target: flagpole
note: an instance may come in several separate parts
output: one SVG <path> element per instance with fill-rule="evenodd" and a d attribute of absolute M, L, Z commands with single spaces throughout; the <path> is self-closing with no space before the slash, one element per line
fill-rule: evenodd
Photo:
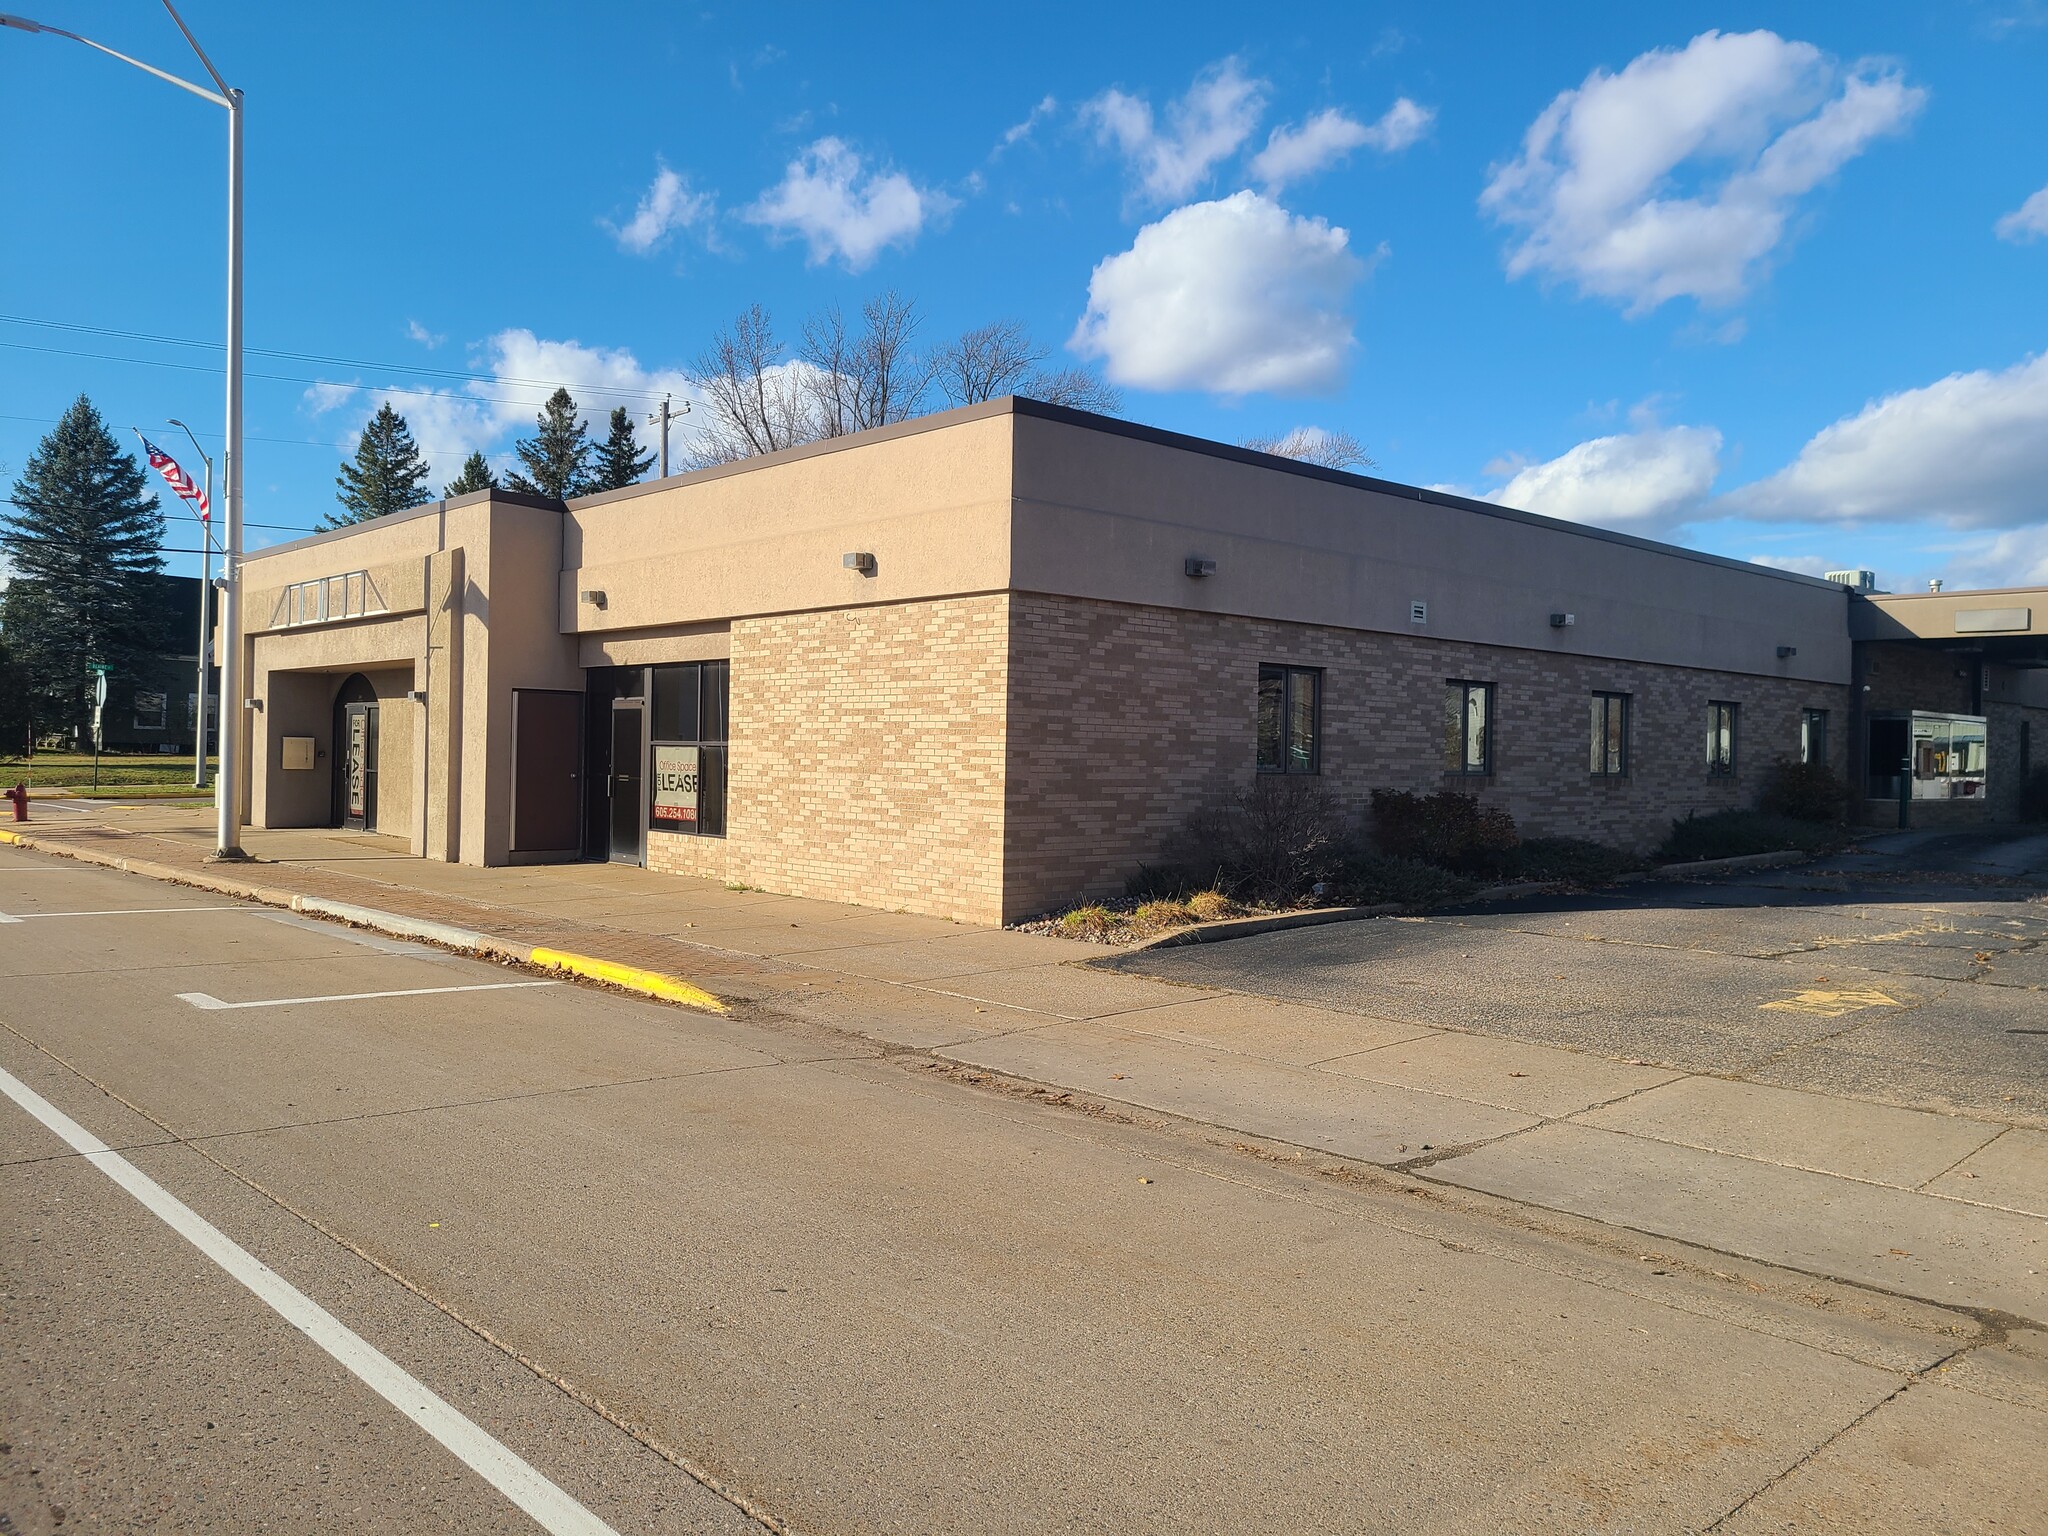
<path fill-rule="evenodd" d="M 213 482 L 213 462 L 188 425 L 173 417 L 169 422 L 185 433 L 205 465 L 204 513 L 201 517 L 201 581 L 198 600 L 198 634 L 194 788 L 206 789 L 207 708 L 210 691 L 209 651 L 211 636 L 209 617 L 211 585 L 211 554 L 214 543 L 210 518 Z"/>

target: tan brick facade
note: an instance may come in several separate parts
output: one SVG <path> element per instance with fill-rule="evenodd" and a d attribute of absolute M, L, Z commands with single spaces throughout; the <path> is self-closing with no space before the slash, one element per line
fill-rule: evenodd
<path fill-rule="evenodd" d="M 724 840 L 649 833 L 648 866 L 669 872 L 699 874 L 810 897 L 994 923 L 1002 919 L 1003 794 L 1010 597 L 997 595 L 795 614 L 733 623 L 728 833 Z"/>
<path fill-rule="evenodd" d="M 1086 894 L 1114 893 L 1142 861 L 1153 860 L 1186 813 L 1255 774 L 1255 689 L 1262 661 L 1325 668 L 1321 774 L 1350 811 L 1361 814 L 1374 787 L 1467 789 L 1508 810 L 1526 832 L 1576 835 L 1640 848 L 1659 840 L 1673 816 L 1753 804 L 1763 771 L 1776 756 L 1797 756 L 1801 709 L 1828 710 L 1830 757 L 1839 772 L 1846 765 L 1848 691 L 1843 687 L 1374 633 L 1019 594 L 1012 629 L 1006 907 L 1012 917 Z M 1469 778 L 1445 772 L 1444 684 L 1454 678 L 1495 684 L 1496 729 L 1493 774 Z M 1617 781 L 1591 775 L 1589 704 L 1593 690 L 1628 693 L 1632 700 L 1630 773 Z M 1713 780 L 1706 773 L 1706 710 L 1709 699 L 1739 704 L 1737 775 Z"/>

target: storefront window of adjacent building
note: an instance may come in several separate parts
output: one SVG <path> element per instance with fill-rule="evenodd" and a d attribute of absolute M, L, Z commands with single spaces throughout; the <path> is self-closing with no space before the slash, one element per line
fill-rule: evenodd
<path fill-rule="evenodd" d="M 1800 750 L 1801 763 L 1826 765 L 1828 761 L 1828 711 L 1808 709 L 1802 712 Z"/>
<path fill-rule="evenodd" d="M 1739 706 L 1732 702 L 1710 701 L 1708 705 L 1707 732 L 1707 772 L 1710 777 L 1732 777 L 1736 774 L 1737 726 Z"/>
<path fill-rule="evenodd" d="M 1259 668 L 1257 724 L 1257 768 L 1261 773 L 1318 774 L 1322 670 L 1264 664 Z"/>
<path fill-rule="evenodd" d="M 1458 680 L 1451 680 L 1446 684 L 1445 705 L 1445 747 L 1447 771 L 1454 774 L 1485 775 L 1492 773 L 1493 684 Z"/>
<path fill-rule="evenodd" d="M 651 667 L 649 829 L 663 832 L 722 837 L 726 830 L 729 693 L 729 662 L 722 660 Z"/>
<path fill-rule="evenodd" d="M 1618 778 L 1628 774 L 1630 696 L 1625 694 L 1596 692 L 1591 697 L 1590 769 L 1594 776 Z"/>

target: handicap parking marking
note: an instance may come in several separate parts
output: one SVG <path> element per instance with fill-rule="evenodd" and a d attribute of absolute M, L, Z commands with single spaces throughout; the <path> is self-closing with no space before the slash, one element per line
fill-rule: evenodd
<path fill-rule="evenodd" d="M 385 991 L 225 1002 L 205 992 L 177 993 L 176 998 L 195 1008 L 207 1011 L 220 1011 L 459 993 L 556 987 L 565 984 L 551 979 L 421 988 L 401 989 Z"/>

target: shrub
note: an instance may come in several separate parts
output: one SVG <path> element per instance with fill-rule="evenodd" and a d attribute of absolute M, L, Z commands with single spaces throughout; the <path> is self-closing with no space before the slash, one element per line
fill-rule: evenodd
<path fill-rule="evenodd" d="M 1609 883 L 1619 876 L 1642 867 L 1645 861 L 1627 851 L 1589 840 L 1570 837 L 1543 837 L 1526 839 L 1510 852 L 1501 873 L 1513 879 L 1561 881 L 1580 886 L 1594 886 Z"/>
<path fill-rule="evenodd" d="M 1187 925 L 1198 920 L 1187 901 L 1176 900 L 1153 900 L 1138 906 L 1131 916 L 1132 923 L 1147 931 Z"/>
<path fill-rule="evenodd" d="M 1373 790 L 1371 800 L 1371 815 L 1378 849 L 1386 857 L 1419 861 L 1468 874 L 1497 874 L 1519 841 L 1512 817 L 1501 809 L 1481 805 L 1475 796 L 1449 790 L 1423 795 L 1397 790 Z"/>
<path fill-rule="evenodd" d="M 1670 862 L 1721 858 L 1794 849 L 1817 853 L 1838 845 L 1843 839 L 1839 829 L 1811 821 L 1757 811 L 1729 810 L 1674 821 L 1671 832 L 1660 849 L 1659 857 Z"/>
<path fill-rule="evenodd" d="M 2030 821 L 2048 821 L 2048 765 L 2042 765 L 2032 769 L 2020 786 L 2019 807 L 2021 818 Z"/>
<path fill-rule="evenodd" d="M 1220 890 L 1208 889 L 1193 893 L 1187 900 L 1187 906 L 1198 921 L 1214 921 L 1239 915 L 1242 909 Z"/>
<path fill-rule="evenodd" d="M 1827 764 L 1819 762 L 1803 763 L 1780 757 L 1767 768 L 1758 801 L 1759 812 L 1816 823 L 1837 823 L 1846 819 L 1850 803 L 1849 789 Z"/>
<path fill-rule="evenodd" d="M 1190 817 L 1165 868 L 1183 872 L 1202 888 L 1212 888 L 1229 897 L 1258 904 L 1288 905 L 1334 873 L 1346 850 L 1343 824 L 1329 791 L 1316 779 L 1279 776 L 1258 779 L 1250 788 L 1228 794 L 1216 806 Z"/>
<path fill-rule="evenodd" d="M 1325 893 L 1339 904 L 1364 906 L 1392 904 L 1415 908 L 1437 907 L 1468 899 L 1476 889 L 1475 882 L 1445 869 L 1416 860 L 1361 853 L 1355 853 L 1344 860 Z"/>
<path fill-rule="evenodd" d="M 1108 909 L 1098 904 L 1069 910 L 1059 918 L 1059 930 L 1067 937 L 1102 940 L 1107 937 L 1116 919 Z"/>

